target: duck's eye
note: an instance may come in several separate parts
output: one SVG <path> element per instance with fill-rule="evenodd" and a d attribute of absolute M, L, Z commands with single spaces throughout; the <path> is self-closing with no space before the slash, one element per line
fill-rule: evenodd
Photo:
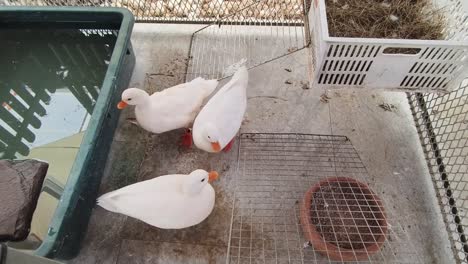
<path fill-rule="evenodd" d="M 212 137 L 208 136 L 207 135 L 208 139 L 212 139 L 210 138 Z"/>
<path fill-rule="evenodd" d="M 126 99 L 129 101 L 130 101 L 133 99 L 131 98 Z"/>
<path fill-rule="evenodd" d="M 205 178 L 200 181 L 202 182 L 206 181 L 205 180 Z"/>

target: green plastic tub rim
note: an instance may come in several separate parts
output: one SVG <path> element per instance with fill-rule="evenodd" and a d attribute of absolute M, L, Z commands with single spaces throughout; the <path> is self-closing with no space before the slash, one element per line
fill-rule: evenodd
<path fill-rule="evenodd" d="M 61 13 L 69 11 L 89 13 L 116 13 L 121 14 L 122 18 L 119 33 L 125 33 L 118 35 L 104 81 L 89 124 L 84 136 L 64 190 L 49 226 L 48 232 L 41 245 L 33 254 L 43 256 L 49 256 L 57 242 L 57 237 L 65 217 L 68 207 L 75 207 L 78 198 L 73 196 L 79 195 L 72 190 L 77 184 L 84 165 L 88 160 L 91 153 L 91 149 L 94 143 L 100 139 L 98 138 L 100 126 L 104 120 L 108 107 L 110 107 L 111 94 L 115 87 L 116 76 L 119 71 L 119 66 L 121 65 L 130 40 L 130 35 L 133 28 L 134 20 L 133 14 L 128 10 L 124 8 L 94 7 L 0 7 L 0 11 L 47 12 L 59 12 Z"/>

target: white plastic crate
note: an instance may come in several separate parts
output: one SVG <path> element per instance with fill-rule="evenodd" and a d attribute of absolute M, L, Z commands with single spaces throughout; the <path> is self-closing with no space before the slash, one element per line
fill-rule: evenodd
<path fill-rule="evenodd" d="M 468 0 L 440 0 L 435 2 L 436 7 L 442 7 L 447 12 L 448 24 L 446 30 L 447 40 L 414 40 L 392 39 L 352 38 L 330 37 L 328 29 L 325 0 L 312 0 L 308 15 L 309 27 L 312 39 L 314 74 L 314 85 L 319 87 L 332 88 L 364 88 L 427 92 L 447 92 L 458 86 L 462 79 L 468 75 Z M 417 54 L 387 54 L 388 48 L 407 48 L 420 50 Z"/>

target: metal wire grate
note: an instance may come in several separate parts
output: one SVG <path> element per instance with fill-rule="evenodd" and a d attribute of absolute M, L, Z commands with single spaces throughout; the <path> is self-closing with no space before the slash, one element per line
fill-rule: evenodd
<path fill-rule="evenodd" d="M 336 251 L 343 257 L 341 262 L 362 263 L 417 263 L 421 260 L 409 240 L 406 231 L 400 225 L 391 208 L 383 209 L 382 204 L 370 190 L 354 180 L 365 183 L 369 176 L 357 153 L 348 138 L 341 136 L 286 134 L 242 134 L 240 142 L 238 172 L 234 180 L 233 207 L 227 263 L 331 263 L 329 252 L 330 248 L 320 249 L 314 241 L 314 247 L 307 243 L 300 221 L 303 198 L 309 188 L 321 182 L 323 187 L 317 189 L 311 208 L 312 215 L 310 219 L 324 240 L 336 245 L 340 245 L 344 248 Z M 383 233 L 388 234 L 381 249 L 372 254 L 363 249 L 363 243 L 375 243 Z M 344 257 L 351 252 L 345 247 L 357 249 L 361 248 L 361 256 Z M 332 180 L 333 177 L 345 177 L 355 179 L 348 181 Z M 361 259 L 363 253 L 365 260 Z"/>
<path fill-rule="evenodd" d="M 244 17 L 252 21 L 269 21 L 273 19 L 281 18 L 302 23 L 303 15 L 303 4 L 301 0 L 215 0 L 85 0 L 81 1 L 77 0 L 0 0 L 0 5 L 19 5 L 42 6 L 90 6 L 121 7 L 129 9 L 135 16 L 138 22 L 156 22 L 203 23 L 212 22 L 236 13 L 244 8 L 257 2 L 261 3 L 258 9 L 252 9 L 244 11 Z"/>
<path fill-rule="evenodd" d="M 283 10 L 271 10 L 266 7 L 270 0 L 254 2 L 235 13 L 201 29 L 194 33 L 191 40 L 190 59 L 187 76 L 187 81 L 200 76 L 219 79 L 232 75 L 240 64 L 245 64 L 249 69 L 270 61 L 290 54 L 306 47 L 308 42 L 303 23 L 303 15 L 293 19 L 283 14 Z M 259 10 L 265 11 L 268 19 L 263 21 L 249 16 Z M 258 49 L 259 46 L 269 48 Z"/>
<path fill-rule="evenodd" d="M 423 148 L 427 158 L 427 162 L 445 219 L 450 237 L 454 245 L 456 255 L 461 263 L 468 263 L 468 245 L 467 240 L 468 230 L 468 118 L 468 79 L 463 82 L 459 88 L 448 94 L 443 95 L 431 94 L 407 94 L 410 103 Z"/>

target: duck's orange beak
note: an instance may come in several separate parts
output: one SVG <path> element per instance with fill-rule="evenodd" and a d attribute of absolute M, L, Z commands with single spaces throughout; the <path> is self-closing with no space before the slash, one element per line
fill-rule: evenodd
<path fill-rule="evenodd" d="M 221 147 L 218 141 L 217 142 L 213 142 L 211 143 L 212 149 L 216 152 L 217 152 L 221 151 Z"/>
<path fill-rule="evenodd" d="M 121 110 L 122 109 L 123 109 L 127 106 L 129 105 L 125 102 L 123 101 L 121 101 L 117 104 L 117 108 Z"/>
<path fill-rule="evenodd" d="M 219 175 L 216 171 L 212 171 L 208 173 L 210 174 L 209 175 L 208 182 L 210 182 L 210 183 L 218 179 Z"/>

